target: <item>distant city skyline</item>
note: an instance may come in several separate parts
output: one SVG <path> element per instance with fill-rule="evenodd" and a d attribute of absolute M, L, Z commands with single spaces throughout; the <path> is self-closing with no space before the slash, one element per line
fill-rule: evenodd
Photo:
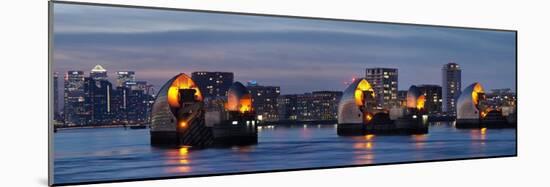
<path fill-rule="evenodd" d="M 349 22 L 225 14 L 112 7 L 82 6 L 56 3 L 54 21 L 54 55 L 53 70 L 61 75 L 70 70 L 81 70 L 88 74 L 96 64 L 102 65 L 108 72 L 109 80 L 115 84 L 116 71 L 134 71 L 136 79 L 148 81 L 158 90 L 168 79 L 182 72 L 188 75 L 196 71 L 211 71 L 234 72 L 234 80 L 245 83 L 253 79 L 263 86 L 281 86 L 281 94 L 298 94 L 307 92 L 327 90 L 342 91 L 353 77 L 364 77 L 365 68 L 387 67 L 399 69 L 398 90 L 407 90 L 410 85 L 429 84 L 441 85 L 441 69 L 445 63 L 456 62 L 462 66 L 462 84 L 467 85 L 479 81 L 487 90 L 499 88 L 516 88 L 515 75 L 515 33 L 511 32 L 389 24 Z"/>

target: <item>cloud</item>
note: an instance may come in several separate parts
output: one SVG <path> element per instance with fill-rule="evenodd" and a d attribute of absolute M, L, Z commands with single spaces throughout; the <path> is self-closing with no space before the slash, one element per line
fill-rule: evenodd
<path fill-rule="evenodd" d="M 147 80 L 159 87 L 170 77 L 180 72 L 188 73 L 199 70 L 235 72 L 235 78 L 240 81 L 257 80 L 262 84 L 271 85 L 280 85 L 283 93 L 298 93 L 317 90 L 343 90 L 343 82 L 354 76 L 363 76 L 366 67 L 399 67 L 399 89 L 406 89 L 412 84 L 439 84 L 441 79 L 441 66 L 449 61 L 455 61 L 461 64 L 463 68 L 464 85 L 474 81 L 487 82 L 489 88 L 508 87 L 515 88 L 515 37 L 514 33 L 478 30 L 386 24 L 295 19 L 191 12 L 69 5 L 56 7 L 55 13 L 54 52 L 54 70 L 63 72 L 72 69 L 89 70 L 96 64 L 101 64 L 110 71 L 127 70 L 136 70 L 138 78 Z"/>

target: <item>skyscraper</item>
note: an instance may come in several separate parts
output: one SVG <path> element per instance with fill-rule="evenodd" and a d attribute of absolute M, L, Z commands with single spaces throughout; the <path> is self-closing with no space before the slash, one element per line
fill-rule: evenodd
<path fill-rule="evenodd" d="M 152 102 L 154 99 L 152 96 L 148 95 L 142 90 L 129 90 L 126 97 L 126 118 L 127 122 L 131 124 L 148 122 L 147 121 L 149 118 L 149 114 L 151 106 L 152 106 Z"/>
<path fill-rule="evenodd" d="M 117 71 L 116 74 L 117 78 L 116 76 L 117 85 L 115 86 L 119 87 L 124 86 L 125 83 L 131 81 L 135 81 L 135 72 L 133 71 Z"/>
<path fill-rule="evenodd" d="M 112 105 L 112 84 L 107 80 L 99 79 L 85 78 L 84 88 L 85 94 L 86 110 L 90 110 L 90 117 L 89 124 L 98 125 L 104 124 L 108 124 L 112 123 L 113 114 Z"/>
<path fill-rule="evenodd" d="M 313 105 L 313 115 L 315 120 L 336 120 L 337 118 L 338 104 L 342 96 L 343 92 L 337 91 L 315 91 L 317 92 L 312 92 L 313 100 L 312 107 Z"/>
<path fill-rule="evenodd" d="M 191 75 L 193 80 L 199 87 L 202 93 L 205 98 L 218 97 L 222 97 L 227 95 L 227 92 L 233 83 L 233 78 L 234 76 L 232 72 L 210 72 L 201 71 L 197 72 L 193 72 Z"/>
<path fill-rule="evenodd" d="M 298 95 L 294 94 L 289 94 L 291 95 L 281 95 L 277 98 L 278 112 L 279 116 L 279 120 L 297 120 L 298 113 L 297 104 L 297 99 Z"/>
<path fill-rule="evenodd" d="M 421 93 L 422 94 L 424 95 L 425 99 L 424 107 L 429 114 L 436 114 L 441 113 L 442 103 L 442 87 L 438 85 L 420 85 L 418 86 L 417 86 Z"/>
<path fill-rule="evenodd" d="M 300 121 L 311 121 L 315 120 L 313 102 L 314 98 L 312 94 L 310 93 L 303 93 L 305 94 L 301 94 L 297 95 L 296 110 L 297 108 L 297 119 Z"/>
<path fill-rule="evenodd" d="M 398 70 L 393 68 L 366 68 L 366 78 L 368 82 L 372 84 L 376 95 L 377 101 L 378 106 L 389 109 L 393 106 L 399 105 L 398 100 Z"/>
<path fill-rule="evenodd" d="M 147 84 L 147 81 L 137 81 L 133 80 L 135 81 L 127 81 L 122 85 L 125 87 L 127 87 L 131 89 L 132 90 L 139 90 L 145 92 L 143 93 L 148 93 L 149 89 L 153 86 L 149 84 Z"/>
<path fill-rule="evenodd" d="M 54 72 L 53 81 L 53 106 L 54 116 L 54 120 L 60 120 L 59 102 L 59 99 L 58 74 L 57 72 Z"/>
<path fill-rule="evenodd" d="M 342 92 L 338 91 L 316 91 L 311 93 L 297 94 L 287 95 L 283 95 L 278 98 L 278 103 L 279 111 L 278 115 L 281 120 L 315 121 L 318 120 L 336 120 L 337 116 L 338 104 L 342 96 Z"/>
<path fill-rule="evenodd" d="M 461 90 L 461 69 L 458 64 L 454 63 L 448 63 L 443 66 L 442 71 L 442 92 L 443 102 L 442 111 L 450 115 L 456 115 L 456 100 L 460 94 Z"/>
<path fill-rule="evenodd" d="M 86 110 L 85 95 L 84 83 L 85 83 L 84 73 L 81 71 L 68 71 L 64 78 L 64 120 L 66 124 L 71 125 L 83 125 L 88 122 L 90 113 Z"/>
<path fill-rule="evenodd" d="M 256 112 L 257 116 L 262 120 L 269 121 L 275 121 L 279 120 L 278 111 L 277 99 L 280 94 L 280 87 L 276 86 L 249 85 L 247 87 L 251 93 L 252 99 L 252 103 L 253 107 Z"/>
<path fill-rule="evenodd" d="M 107 80 L 107 70 L 102 67 L 102 66 L 98 64 L 91 70 L 90 74 L 90 78 L 92 78 L 94 80 Z"/>
<path fill-rule="evenodd" d="M 125 123 L 128 121 L 127 120 L 128 98 L 131 90 L 127 87 L 121 86 L 117 86 L 113 91 L 113 95 L 112 100 L 111 102 L 112 106 L 111 110 L 113 111 L 114 115 L 113 119 L 114 123 Z"/>
<path fill-rule="evenodd" d="M 146 92 L 151 86 L 145 81 L 126 81 L 123 86 L 116 87 L 113 91 L 111 105 L 112 105 L 113 119 L 113 123 L 140 124 L 149 122 L 150 118 L 151 107 L 154 101 L 154 97 Z"/>

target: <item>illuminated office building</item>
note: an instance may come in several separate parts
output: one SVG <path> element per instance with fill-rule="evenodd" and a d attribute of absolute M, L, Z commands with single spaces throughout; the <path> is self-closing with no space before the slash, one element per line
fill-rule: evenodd
<path fill-rule="evenodd" d="M 456 101 L 461 91 L 461 69 L 459 65 L 455 63 L 449 63 L 444 65 L 442 69 L 442 111 L 447 114 L 455 116 L 456 114 Z"/>
<path fill-rule="evenodd" d="M 393 68 L 366 68 L 366 80 L 371 83 L 375 92 L 378 106 L 389 109 L 393 106 L 399 105 L 398 100 L 398 70 Z"/>
<path fill-rule="evenodd" d="M 116 78 L 117 84 L 116 86 L 118 87 L 125 86 L 123 85 L 127 82 L 131 82 L 135 81 L 135 72 L 133 71 L 117 71 L 116 74 Z"/>
<path fill-rule="evenodd" d="M 280 87 L 276 86 L 262 86 L 257 84 L 255 85 L 249 85 L 247 86 L 252 96 L 252 103 L 257 115 L 259 120 L 270 121 L 275 121 L 279 120 L 278 111 L 278 105 L 277 100 L 280 94 Z"/>
<path fill-rule="evenodd" d="M 107 75 L 107 70 L 105 69 L 100 65 L 96 65 L 91 71 L 90 74 L 90 78 L 94 80 L 107 80 L 108 76 Z"/>
<path fill-rule="evenodd" d="M 69 71 L 65 74 L 64 81 L 64 118 L 65 124 L 70 125 L 83 125 L 87 123 L 90 115 L 86 109 L 85 103 L 84 74 L 82 71 Z"/>
<path fill-rule="evenodd" d="M 227 92 L 233 83 L 234 76 L 232 72 L 212 72 L 201 71 L 197 72 L 193 72 L 190 77 L 196 82 L 204 97 L 207 98 L 223 97 L 227 95 Z"/>
<path fill-rule="evenodd" d="M 424 95 L 425 99 L 424 107 L 429 114 L 437 114 L 441 113 L 442 109 L 442 87 L 438 85 L 418 85 L 417 87 L 422 95 Z"/>

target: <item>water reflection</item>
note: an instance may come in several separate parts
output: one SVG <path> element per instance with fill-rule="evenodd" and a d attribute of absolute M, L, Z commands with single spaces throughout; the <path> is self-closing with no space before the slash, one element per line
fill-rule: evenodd
<path fill-rule="evenodd" d="M 56 182 L 74 182 L 106 180 L 114 180 L 124 178 L 163 177 L 164 176 L 184 176 L 206 174 L 215 174 L 239 171 L 263 171 L 267 170 L 369 164 L 386 163 L 409 161 L 420 161 L 430 159 L 450 159 L 488 156 L 511 155 L 516 153 L 515 129 L 455 129 L 448 122 L 431 126 L 429 135 L 393 136 L 378 136 L 371 135 L 351 137 L 338 137 L 334 124 L 322 125 L 320 129 L 316 124 L 310 124 L 305 130 L 302 124 L 271 127 L 265 126 L 259 134 L 259 144 L 252 146 L 245 146 L 199 149 L 192 147 L 151 147 L 148 129 L 126 130 L 122 129 L 79 129 L 61 131 L 55 134 L 55 155 L 54 176 Z M 102 140 L 89 147 L 89 142 L 82 141 L 82 137 L 91 137 Z M 309 130 L 309 136 L 303 136 Z M 95 163 L 92 168 L 89 163 Z"/>
<path fill-rule="evenodd" d="M 486 143 L 488 131 L 487 128 L 483 128 L 479 129 L 476 129 L 470 130 L 470 137 L 472 141 L 471 142 L 470 146 L 476 147 L 474 148 L 476 149 L 482 149 L 482 150 L 486 149 Z"/>
<path fill-rule="evenodd" d="M 420 134 L 418 135 L 412 135 L 412 138 L 414 142 L 415 149 L 419 150 L 424 148 L 424 147 L 426 143 L 427 135 L 425 134 Z"/>
<path fill-rule="evenodd" d="M 357 156 L 353 163 L 357 165 L 373 164 L 375 163 L 374 161 L 375 157 L 373 153 L 368 153 L 363 155 Z"/>
<path fill-rule="evenodd" d="M 231 147 L 232 152 L 236 153 L 240 161 L 251 161 L 253 160 L 250 154 L 254 152 L 256 146 L 252 145 L 247 145 L 249 146 L 235 146 Z"/>
<path fill-rule="evenodd" d="M 368 135 L 357 137 L 353 137 L 353 138 L 355 141 L 354 145 L 353 143 L 353 147 L 354 149 L 365 150 L 370 150 L 374 148 L 374 141 L 375 135 L 370 134 Z"/>
<path fill-rule="evenodd" d="M 474 140 L 485 140 L 487 139 L 486 135 L 487 137 L 488 132 L 487 128 L 482 128 L 480 129 L 474 129 L 470 131 L 470 137 Z"/>
<path fill-rule="evenodd" d="M 309 139 L 312 136 L 311 131 L 306 124 L 304 124 L 302 130 L 300 132 L 300 136 L 303 138 Z"/>
<path fill-rule="evenodd" d="M 246 146 L 234 146 L 230 148 L 238 153 L 249 153 L 254 151 L 255 147 L 256 146 L 250 145 Z"/>
<path fill-rule="evenodd" d="M 190 160 L 189 156 L 190 148 L 189 146 L 183 146 L 176 149 L 174 149 L 166 152 L 168 159 L 166 159 L 166 164 L 171 167 L 167 167 L 167 172 L 172 173 L 187 173 L 191 171 Z"/>
<path fill-rule="evenodd" d="M 357 142 L 353 144 L 353 148 L 359 150 L 369 150 L 373 149 L 374 145 L 374 143 L 372 142 Z"/>
<path fill-rule="evenodd" d="M 371 134 L 359 137 L 354 137 L 355 143 L 354 142 L 353 147 L 356 151 L 355 152 L 356 155 L 354 160 L 354 164 L 372 164 L 374 163 L 374 159 L 375 157 L 373 149 L 375 146 L 375 140 L 374 142 L 375 135 Z"/>

